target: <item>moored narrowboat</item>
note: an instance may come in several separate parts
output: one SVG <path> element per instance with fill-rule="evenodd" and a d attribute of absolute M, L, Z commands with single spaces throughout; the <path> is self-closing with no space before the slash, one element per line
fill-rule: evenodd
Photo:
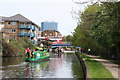
<path fill-rule="evenodd" d="M 26 62 L 39 62 L 40 60 L 40 62 L 45 60 L 49 60 L 50 54 L 46 51 L 36 51 L 32 53 L 32 57 L 28 58 L 25 59 Z"/>

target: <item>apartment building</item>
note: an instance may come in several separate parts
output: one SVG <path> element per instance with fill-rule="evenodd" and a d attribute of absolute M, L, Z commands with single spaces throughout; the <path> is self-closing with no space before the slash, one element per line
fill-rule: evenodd
<path fill-rule="evenodd" d="M 36 24 L 30 20 L 20 14 L 18 14 L 10 17 L 6 17 L 2 18 L 2 20 L 4 24 L 4 29 L 3 33 L 5 33 L 9 34 L 9 39 L 18 39 L 22 37 L 28 37 L 36 43 L 38 34 L 40 30 L 40 27 Z"/>
<path fill-rule="evenodd" d="M 52 29 L 48 29 L 44 31 L 41 33 L 42 38 L 43 37 L 52 36 L 56 37 L 57 36 L 62 36 L 59 31 L 57 31 Z"/>
<path fill-rule="evenodd" d="M 9 33 L 5 32 L 3 32 L 4 30 L 4 21 L 2 19 L 6 18 L 1 16 L 0 17 L 0 38 L 3 38 L 9 43 Z M 1 39 L 1 40 L 2 40 L 3 39 Z"/>

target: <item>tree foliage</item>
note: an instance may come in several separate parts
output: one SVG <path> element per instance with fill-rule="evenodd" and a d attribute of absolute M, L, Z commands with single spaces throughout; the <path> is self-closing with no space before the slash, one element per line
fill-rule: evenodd
<path fill-rule="evenodd" d="M 35 46 L 31 40 L 30 40 L 26 37 L 24 38 L 20 38 L 19 40 L 15 40 L 15 39 L 10 40 L 10 41 L 8 44 L 3 38 L 2 42 L 2 46 L 3 50 L 2 49 L 3 53 L 3 56 L 14 56 L 25 55 L 25 51 L 27 48 L 31 48 L 32 50 L 35 49 Z"/>
<path fill-rule="evenodd" d="M 120 23 L 117 21 L 120 21 L 120 2 L 104 2 L 102 3 L 100 4 L 102 5 L 97 4 L 93 4 L 89 6 L 86 9 L 81 15 L 80 19 L 81 19 L 73 33 L 73 41 L 72 41 L 74 45 L 79 46 L 80 46 L 86 49 L 90 48 L 94 51 L 91 53 L 95 54 L 98 54 L 102 56 L 109 57 L 109 58 L 113 55 L 117 56 L 116 57 L 120 56 L 119 50 L 120 46 L 119 48 L 120 42 L 120 28 L 119 30 Z"/>
<path fill-rule="evenodd" d="M 95 16 L 95 14 L 100 8 L 100 6 L 96 4 L 95 4 L 91 6 L 90 6 L 82 13 L 80 18 L 81 20 L 80 21 L 82 22 L 79 22 L 77 28 L 74 30 L 73 35 L 73 40 L 74 38 L 73 43 L 74 45 L 84 47 L 82 48 L 86 48 L 86 49 L 91 47 L 94 48 L 95 46 L 94 42 L 90 34 L 91 32 L 92 26 L 95 19 L 94 14 Z"/>
<path fill-rule="evenodd" d="M 72 42 L 72 36 L 70 35 L 68 35 L 64 37 L 64 41 L 68 42 Z"/>

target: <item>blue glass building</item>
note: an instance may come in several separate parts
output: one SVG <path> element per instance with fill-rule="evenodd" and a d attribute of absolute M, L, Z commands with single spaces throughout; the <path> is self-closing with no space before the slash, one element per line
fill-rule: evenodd
<path fill-rule="evenodd" d="M 57 22 L 41 22 L 41 31 L 43 31 L 48 29 L 52 29 L 58 31 L 58 26 Z"/>

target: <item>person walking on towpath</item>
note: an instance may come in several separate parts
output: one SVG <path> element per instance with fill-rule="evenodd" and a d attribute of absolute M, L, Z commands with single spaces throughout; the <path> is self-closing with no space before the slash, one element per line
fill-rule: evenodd
<path fill-rule="evenodd" d="M 82 53 L 84 53 L 84 49 L 82 47 L 81 52 Z"/>
<path fill-rule="evenodd" d="M 88 52 L 89 55 L 91 51 L 91 50 L 89 47 Z"/>
<path fill-rule="evenodd" d="M 30 48 L 27 48 L 26 51 L 27 57 L 30 58 L 30 52 L 31 52 Z"/>

